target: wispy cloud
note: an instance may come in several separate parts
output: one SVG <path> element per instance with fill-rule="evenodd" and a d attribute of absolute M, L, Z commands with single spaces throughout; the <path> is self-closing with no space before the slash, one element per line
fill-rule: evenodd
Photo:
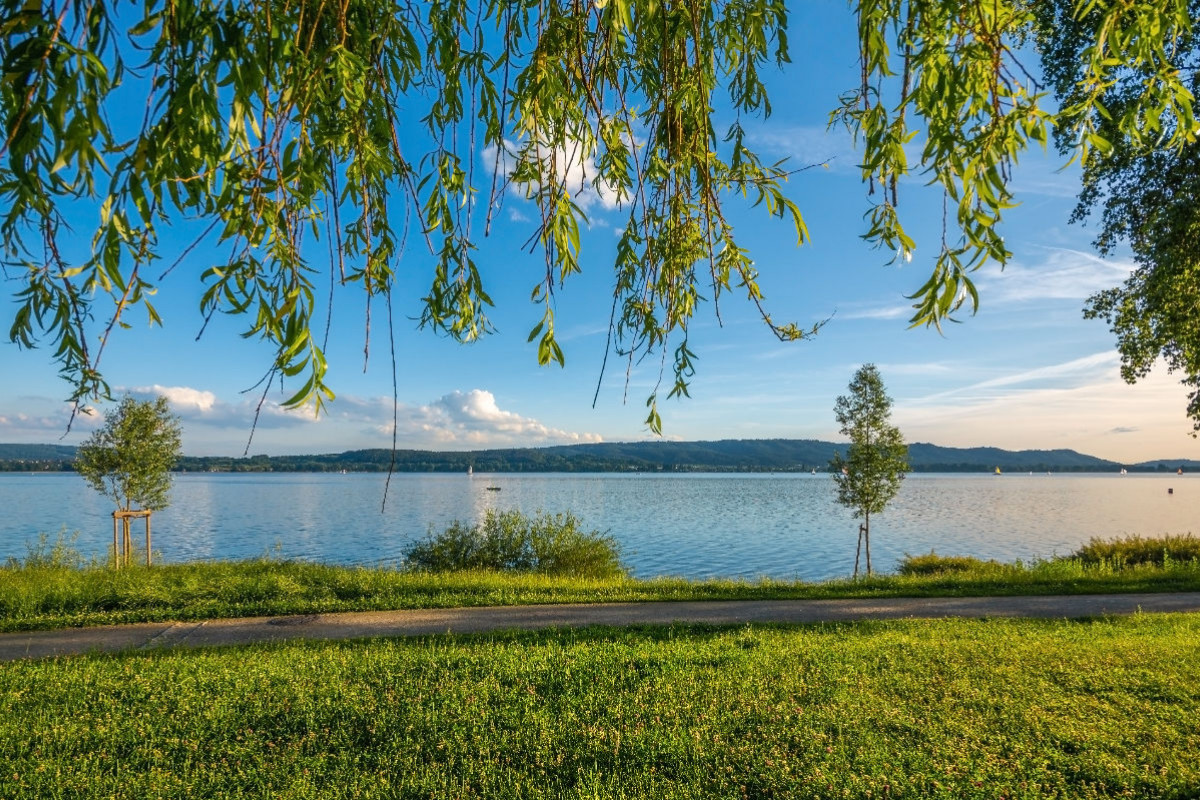
<path fill-rule="evenodd" d="M 1018 201 L 1029 195 L 1037 195 L 1060 198 L 1073 198 L 1077 196 L 1080 188 L 1079 176 L 1070 172 L 1052 173 L 1040 178 L 1033 178 L 1019 172 L 1009 187 Z"/>
<path fill-rule="evenodd" d="M 884 320 L 906 319 L 912 317 L 914 310 L 911 305 L 903 305 L 887 304 L 885 305 L 861 305 L 857 308 L 852 306 L 847 310 L 838 310 L 835 319 L 842 320 L 871 319 Z"/>
<path fill-rule="evenodd" d="M 288 409 L 268 397 L 259 408 L 257 398 L 253 400 L 246 398 L 233 403 L 220 400 L 213 392 L 183 386 L 168 387 L 155 384 L 150 386 L 126 387 L 119 390 L 135 397 L 147 399 L 159 396 L 166 397 L 170 403 L 172 411 L 185 422 L 217 427 L 239 428 L 249 431 L 250 427 L 267 429 L 300 427 L 315 424 L 321 420 L 311 408 Z"/>
<path fill-rule="evenodd" d="M 1013 304 L 1047 300 L 1083 300 L 1097 292 L 1117 285 L 1124 281 L 1135 267 L 1133 262 L 1123 259 L 1105 259 L 1084 251 L 1061 248 L 1045 248 L 1045 256 L 1042 260 L 1016 259 L 1002 271 L 992 270 L 980 274 L 977 284 L 986 303 Z"/>
<path fill-rule="evenodd" d="M 81 409 L 72 420 L 72 405 L 45 399 L 44 404 L 45 410 L 39 413 L 30 413 L 26 411 L 10 411 L 0 414 L 0 439 L 11 442 L 32 443 L 57 442 L 71 443 L 90 432 L 102 422 L 102 417 L 92 409 Z"/>
<path fill-rule="evenodd" d="M 1198 443 L 1188 435 L 1191 426 L 1184 413 L 1187 391 L 1164 370 L 1156 370 L 1136 385 L 1128 385 L 1118 376 L 1115 354 L 1099 354 L 1091 357 L 1007 375 L 949 392 L 897 401 L 894 417 L 909 441 L 928 441 L 951 446 L 975 446 L 986 444 L 1011 449 L 1049 449 L 1065 447 L 1114 460 L 1130 462 L 1197 452 Z"/>
<path fill-rule="evenodd" d="M 813 165 L 822 165 L 833 171 L 857 171 L 861 156 L 850 134 L 839 128 L 827 129 L 822 126 L 780 126 L 774 124 L 748 130 L 747 135 L 750 144 L 765 151 L 789 158 L 793 169 Z"/>
<path fill-rule="evenodd" d="M 909 406 L 916 409 L 925 406 L 942 407 L 943 401 L 952 399 L 957 402 L 996 398 L 997 391 L 1010 387 L 1024 387 L 1029 388 L 1037 386 L 1068 387 L 1092 381 L 1097 374 L 1114 374 L 1119 358 L 1115 352 L 1107 351 L 1068 361 L 1005 374 L 959 387 L 909 400 Z"/>
<path fill-rule="evenodd" d="M 592 337 L 607 335 L 609 328 L 607 325 L 587 325 L 582 324 L 567 327 L 560 333 L 556 333 L 558 341 L 563 342 Z"/>
<path fill-rule="evenodd" d="M 875 365 L 884 376 L 936 376 L 953 375 L 961 371 L 958 366 L 942 362 L 908 362 L 904 363 L 880 363 Z"/>
<path fill-rule="evenodd" d="M 1025 255 L 1017 257 L 1002 270 L 992 265 L 973 274 L 972 278 L 981 297 L 981 309 L 1011 309 L 1015 307 L 1026 307 L 1036 303 L 1054 303 L 1062 313 L 1044 314 L 1034 319 L 1027 314 L 1019 318 L 1020 326 L 1059 326 L 1067 322 L 1077 324 L 1083 302 L 1095 293 L 1122 283 L 1136 266 L 1131 260 L 1120 258 L 1102 258 L 1093 253 L 1069 248 L 1044 247 L 1034 245 L 1033 256 Z M 839 305 L 835 320 L 908 320 L 914 313 L 914 306 L 895 300 L 851 301 Z M 960 312 L 959 320 L 969 315 L 970 306 L 968 302 Z"/>
<path fill-rule="evenodd" d="M 103 416 L 97 408 L 82 403 L 77 409 L 72 403 L 43 395 L 25 394 L 7 398 L 0 398 L 0 441 L 23 443 L 52 443 L 75 444 L 103 424 Z"/>

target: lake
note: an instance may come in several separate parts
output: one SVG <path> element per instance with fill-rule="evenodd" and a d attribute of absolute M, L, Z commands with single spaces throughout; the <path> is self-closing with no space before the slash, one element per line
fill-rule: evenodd
<path fill-rule="evenodd" d="M 475 522 L 488 508 L 574 512 L 588 528 L 610 532 L 620 543 L 636 576 L 737 577 L 818 580 L 851 574 L 858 521 L 834 501 L 834 483 L 827 474 L 401 474 L 393 476 L 383 512 L 384 474 L 246 474 L 181 474 L 175 480 L 172 505 L 153 516 L 153 548 L 167 562 L 269 556 L 358 565 L 400 564 L 404 545 L 456 519 Z M 886 512 L 872 519 L 872 548 L 876 569 L 890 571 L 904 554 L 969 555 L 1008 561 L 1068 554 L 1090 538 L 1189 532 L 1200 518 L 1200 475 L 946 475 L 912 474 Z M 0 474 L 0 558 L 23 557 L 40 532 L 79 531 L 76 547 L 86 555 L 104 556 L 111 545 L 111 506 L 74 474 Z M 134 521 L 134 539 L 143 535 L 141 521 Z"/>

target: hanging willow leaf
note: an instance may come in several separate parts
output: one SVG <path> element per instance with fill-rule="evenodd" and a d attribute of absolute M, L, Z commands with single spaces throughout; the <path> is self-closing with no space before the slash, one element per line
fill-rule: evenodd
<path fill-rule="evenodd" d="M 220 312 L 243 317 L 247 336 L 264 339 L 276 350 L 269 372 L 298 382 L 286 405 L 319 404 L 332 395 L 314 325 L 324 301 L 316 288 L 319 272 L 387 301 L 402 268 L 431 276 L 420 323 L 466 343 L 489 333 L 491 298 L 473 254 L 500 199 L 514 190 L 539 210 L 529 236 L 546 261 L 529 280 L 546 326 L 537 353 L 542 363 L 566 360 L 548 322 L 553 297 L 584 265 L 587 195 L 624 217 L 615 261 L 610 346 L 634 365 L 650 353 L 673 353 L 670 396 L 685 396 L 695 365 L 687 330 L 703 303 L 717 305 L 732 287 L 743 291 L 776 337 L 806 339 L 820 328 L 772 321 L 757 273 L 725 210 L 742 201 L 784 221 L 802 244 L 809 235 L 800 207 L 784 190 L 795 166 L 766 162 L 747 146 L 741 121 L 771 113 L 761 71 L 788 64 L 786 0 L 548 0 L 447 0 L 399 4 L 382 0 L 149 0 L 136 6 L 108 0 L 0 0 L 0 229 L 6 274 L 18 284 L 10 339 L 26 347 L 47 339 L 75 400 L 108 392 L 98 367 L 108 334 L 149 294 L 152 264 L 172 264 L 201 276 L 203 319 Z M 862 0 L 856 5 L 863 79 L 835 114 L 861 140 L 863 179 L 876 190 L 866 238 L 908 259 L 917 247 L 900 219 L 899 188 L 914 172 L 942 188 L 952 208 L 930 281 L 916 296 L 914 323 L 937 325 L 976 294 L 965 275 L 985 263 L 1009 258 L 998 226 L 1012 202 L 1008 172 L 1029 141 L 1046 142 L 1048 127 L 1072 131 L 1084 158 L 1116 143 L 1109 131 L 1175 148 L 1195 138 L 1192 96 L 1175 56 L 1193 18 L 1186 0 L 1078 4 L 1078 16 L 1092 25 L 1078 93 L 1053 115 L 1018 58 L 1042 0 Z M 1105 88 L 1130 65 L 1144 78 L 1144 90 L 1125 105 L 1109 107 Z M 158 235 L 167 226 L 197 224 L 209 233 L 204 245 L 171 252 Z M 736 121 L 721 138 L 713 126 L 717 110 Z M 69 262 L 80 241 L 91 241 L 90 253 Z M 653 391 L 647 424 L 661 426 Z M 489 153 L 498 174 L 474 167 Z M 67 228 L 94 218 L 91 232 Z"/>

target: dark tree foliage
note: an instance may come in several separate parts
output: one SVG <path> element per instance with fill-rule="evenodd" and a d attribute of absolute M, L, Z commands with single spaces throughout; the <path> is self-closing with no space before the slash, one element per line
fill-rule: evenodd
<path fill-rule="evenodd" d="M 1178 132 L 1178 122 L 1163 108 L 1144 107 L 1145 84 L 1157 67 L 1149 63 L 1117 73 L 1109 84 L 1098 88 L 1085 81 L 1086 59 L 1100 21 L 1099 11 L 1078 15 L 1073 0 L 1043 0 L 1039 4 L 1039 45 L 1050 84 L 1061 104 L 1068 109 L 1096 90 L 1106 114 L 1096 118 L 1096 134 L 1104 141 L 1083 159 L 1083 183 L 1072 221 L 1083 222 L 1095 213 L 1101 222 L 1094 244 L 1102 254 L 1111 254 L 1124 244 L 1131 248 L 1137 267 L 1122 285 L 1095 294 L 1086 302 L 1085 317 L 1107 320 L 1115 336 L 1122 359 L 1121 374 L 1130 383 L 1146 376 L 1160 357 L 1191 391 L 1187 412 L 1200 432 L 1200 144 L 1193 138 L 1174 148 L 1163 147 L 1161 140 Z M 1179 80 L 1194 95 L 1200 91 L 1200 39 L 1189 31 L 1178 40 L 1173 54 Z M 1071 130 L 1059 127 L 1055 135 L 1060 150 L 1071 153 L 1077 145 Z M 1191 19 L 1200 19 L 1200 1 L 1185 2 Z M 1132 135 L 1128 127 L 1131 119 L 1140 135 Z"/>

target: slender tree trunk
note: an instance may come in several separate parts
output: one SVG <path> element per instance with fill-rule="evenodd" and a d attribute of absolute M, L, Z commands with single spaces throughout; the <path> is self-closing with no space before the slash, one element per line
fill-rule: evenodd
<path fill-rule="evenodd" d="M 122 518 L 123 526 L 123 562 L 126 566 L 130 565 L 132 548 L 131 539 L 131 523 L 128 517 Z"/>
<path fill-rule="evenodd" d="M 863 528 L 863 534 L 865 543 L 866 563 L 866 571 L 868 578 L 872 573 L 872 567 L 870 549 L 869 533 L 870 519 L 870 514 L 868 510 L 865 515 L 865 522 Z"/>
<path fill-rule="evenodd" d="M 856 579 L 859 571 L 860 558 L 862 547 L 863 527 L 861 522 L 858 529 L 858 534 L 856 548 L 856 552 L 853 577 Z"/>

